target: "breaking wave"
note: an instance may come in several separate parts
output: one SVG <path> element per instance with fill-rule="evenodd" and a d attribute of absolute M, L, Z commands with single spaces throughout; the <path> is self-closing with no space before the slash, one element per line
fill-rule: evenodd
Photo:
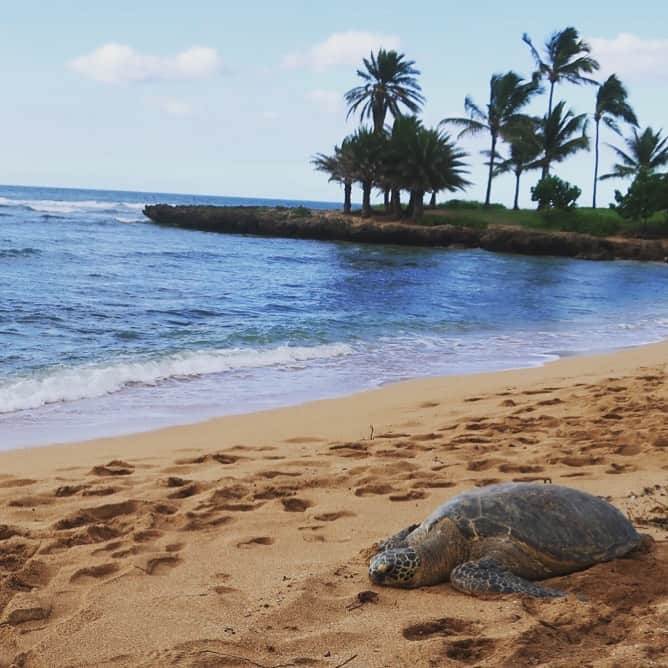
<path fill-rule="evenodd" d="M 206 351 L 177 353 L 150 360 L 126 361 L 103 365 L 89 365 L 52 370 L 44 374 L 6 381 L 0 385 L 0 413 L 32 409 L 48 404 L 94 398 L 117 392 L 131 385 L 154 385 L 172 379 L 185 379 L 210 374 L 280 366 L 289 367 L 307 362 L 343 356 L 351 353 L 353 348 L 344 344 L 330 344 L 311 347 L 298 347 L 282 346 L 266 350 L 244 349 L 225 349 Z"/>

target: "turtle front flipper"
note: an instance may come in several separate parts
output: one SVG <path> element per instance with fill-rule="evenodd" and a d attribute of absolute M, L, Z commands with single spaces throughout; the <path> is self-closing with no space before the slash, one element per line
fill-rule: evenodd
<path fill-rule="evenodd" d="M 478 594 L 496 593 L 501 594 L 518 593 L 533 597 L 550 598 L 566 596 L 564 592 L 539 586 L 507 570 L 502 563 L 492 558 L 484 558 L 479 560 L 462 563 L 453 570 L 450 575 L 450 581 L 453 587 L 465 593 Z"/>
<path fill-rule="evenodd" d="M 378 547 L 381 552 L 389 549 L 393 549 L 405 547 L 408 545 L 406 539 L 420 524 L 412 524 L 394 535 L 378 543 Z"/>

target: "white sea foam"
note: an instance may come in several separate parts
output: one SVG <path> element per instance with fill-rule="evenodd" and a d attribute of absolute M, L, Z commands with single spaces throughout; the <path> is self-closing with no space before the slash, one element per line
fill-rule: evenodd
<path fill-rule="evenodd" d="M 224 349 L 208 351 L 178 353 L 150 360 L 124 361 L 108 365 L 90 365 L 54 370 L 47 374 L 0 383 L 0 414 L 36 408 L 47 404 L 99 397 L 119 391 L 128 386 L 136 384 L 151 385 L 170 379 L 186 378 L 230 371 L 250 370 L 266 367 L 288 367 L 311 361 L 343 356 L 353 352 L 349 345 L 343 344 L 330 344 L 311 347 L 297 347 L 283 346 L 266 350 L 242 349 Z"/>
<path fill-rule="evenodd" d="M 0 197 L 0 205 L 5 207 L 14 206 L 25 207 L 34 211 L 39 212 L 59 214 L 65 214 L 94 212 L 114 210 L 141 211 L 144 207 L 144 203 L 124 202 L 116 202 L 92 200 L 75 201 L 57 200 L 34 200 L 16 199 Z"/>

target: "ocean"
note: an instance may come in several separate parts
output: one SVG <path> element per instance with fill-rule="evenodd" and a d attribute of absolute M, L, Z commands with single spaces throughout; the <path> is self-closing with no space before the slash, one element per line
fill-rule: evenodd
<path fill-rule="evenodd" d="M 145 203 L 278 205 L 338 208 L 339 204 L 113 191 L 0 186 L 0 450 L 131 432 L 347 394 L 410 378 L 535 366 L 563 356 L 611 350 L 668 338 L 668 265 L 627 262 L 597 262 L 488 253 L 484 251 L 416 248 L 223 235 L 154 226 L 141 213 Z"/>

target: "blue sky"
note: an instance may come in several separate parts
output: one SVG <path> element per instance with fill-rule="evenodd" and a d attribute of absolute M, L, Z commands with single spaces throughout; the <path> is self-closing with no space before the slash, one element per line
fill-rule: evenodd
<path fill-rule="evenodd" d="M 526 31 L 539 44 L 554 30 L 572 24 L 594 44 L 605 75 L 616 71 L 627 85 L 642 126 L 668 127 L 668 3 L 644 0 L 641 11 L 630 11 L 626 2 L 567 0 L 557 3 L 479 1 L 475 3 L 443 2 L 350 2 L 320 3 L 290 0 L 280 2 L 162 1 L 92 3 L 73 0 L 51 3 L 24 0 L 20 3 L 4 3 L 0 56 L 7 65 L 3 74 L 1 183 L 332 200 L 340 198 L 339 188 L 311 169 L 309 158 L 316 152 L 329 150 L 357 125 L 346 120 L 342 94 L 357 83 L 354 69 L 364 53 L 380 44 L 397 48 L 416 62 L 427 101 L 422 118 L 430 125 L 449 115 L 462 115 L 464 95 L 471 94 L 480 105 L 486 102 L 490 74 L 513 69 L 528 76 L 534 65 L 520 35 Z M 590 201 L 593 154 L 580 154 L 554 170 L 583 188 L 582 204 Z M 468 140 L 463 144 L 472 155 L 474 185 L 464 196 L 479 199 L 484 195 L 484 169 L 477 153 L 485 142 Z M 594 90 L 565 85 L 556 90 L 578 112 L 592 111 Z M 510 203 L 513 181 L 505 177 L 495 182 L 493 199 Z M 601 185 L 600 203 L 608 203 L 615 187 L 626 187 L 615 182 Z M 532 109 L 540 114 L 548 104 L 545 97 L 536 100 Z M 612 162 L 609 149 L 603 149 L 603 170 Z M 535 177 L 529 174 L 522 200 L 528 205 L 528 187 Z"/>

